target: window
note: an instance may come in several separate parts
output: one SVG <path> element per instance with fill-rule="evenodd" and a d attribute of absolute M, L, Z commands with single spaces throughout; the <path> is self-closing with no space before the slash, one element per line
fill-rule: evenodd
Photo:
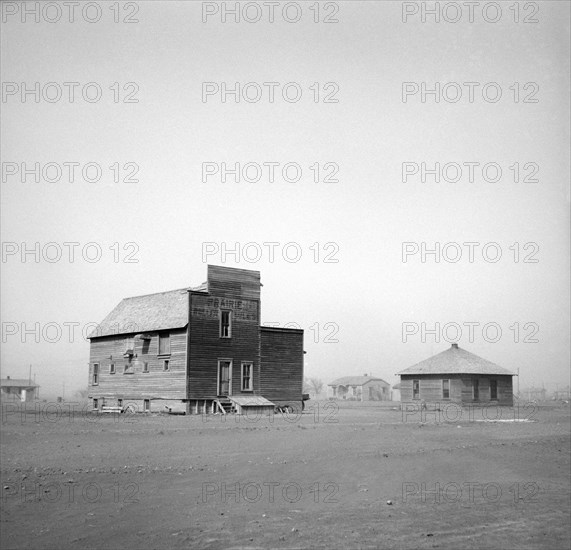
<path fill-rule="evenodd" d="M 148 362 L 144 362 L 143 364 L 143 368 L 142 372 L 144 373 L 148 373 L 149 371 L 149 366 Z"/>
<path fill-rule="evenodd" d="M 450 381 L 449 379 L 446 379 L 442 380 L 442 396 L 445 400 L 450 398 Z"/>
<path fill-rule="evenodd" d="M 161 355 L 170 355 L 171 351 L 170 350 L 170 334 L 160 334 L 159 337 L 159 345 L 158 354 Z"/>
<path fill-rule="evenodd" d="M 92 384 L 94 385 L 98 385 L 99 379 L 99 364 L 95 363 L 93 366 L 93 373 Z"/>
<path fill-rule="evenodd" d="M 164 360 L 163 365 L 163 370 L 165 371 L 170 371 L 169 360 Z"/>
<path fill-rule="evenodd" d="M 253 391 L 253 362 L 242 362 L 241 367 L 241 391 Z"/>
<path fill-rule="evenodd" d="M 134 374 L 134 369 L 131 357 L 129 357 L 128 363 L 125 364 L 123 374 Z"/>
<path fill-rule="evenodd" d="M 93 409 L 95 410 L 99 408 L 99 402 L 97 398 L 93 398 Z"/>
<path fill-rule="evenodd" d="M 109 374 L 115 374 L 116 372 L 115 368 L 115 364 L 113 363 L 111 363 L 109 367 Z"/>
<path fill-rule="evenodd" d="M 490 380 L 490 399 L 493 400 L 497 400 L 498 398 L 498 387 L 497 380 Z"/>
<path fill-rule="evenodd" d="M 231 338 L 231 312 L 227 310 L 221 310 L 220 315 L 220 338 Z"/>
<path fill-rule="evenodd" d="M 135 341 L 133 337 L 128 337 L 130 338 L 125 338 L 125 349 L 124 354 L 127 355 L 132 355 L 134 352 L 134 343 Z"/>
<path fill-rule="evenodd" d="M 122 408 L 123 404 L 123 399 L 117 399 L 117 406 Z"/>
<path fill-rule="evenodd" d="M 151 410 L 150 400 L 149 399 L 145 399 L 143 402 L 143 411 L 146 412 L 150 412 Z"/>
<path fill-rule="evenodd" d="M 479 400 L 479 380 L 476 378 L 472 380 L 473 392 L 473 398 L 476 402 L 477 401 Z"/>
<path fill-rule="evenodd" d="M 413 380 L 413 399 L 419 399 L 419 380 Z"/>

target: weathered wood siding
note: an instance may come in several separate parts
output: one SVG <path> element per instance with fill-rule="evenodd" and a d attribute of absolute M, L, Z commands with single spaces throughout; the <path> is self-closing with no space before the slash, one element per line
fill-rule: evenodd
<path fill-rule="evenodd" d="M 267 327 L 261 327 L 261 395 L 272 401 L 301 401 L 303 388 L 303 330 Z"/>
<path fill-rule="evenodd" d="M 442 403 L 453 402 L 461 404 L 494 403 L 501 405 L 513 405 L 513 385 L 512 376 L 500 375 L 451 375 L 401 375 L 401 403 Z M 490 394 L 490 379 L 497 380 L 498 393 L 497 400 L 492 400 Z M 450 379 L 450 395 L 448 399 L 443 398 L 442 385 L 442 379 Z M 413 399 L 413 380 L 420 380 L 419 398 Z M 479 399 L 475 400 L 473 396 L 473 379 L 477 379 L 479 387 Z"/>
<path fill-rule="evenodd" d="M 260 272 L 245 270 L 229 270 L 215 266 L 208 266 L 208 292 L 190 292 L 190 303 L 189 364 L 188 369 L 188 397 L 192 399 L 204 399 L 215 398 L 218 394 L 218 361 L 223 359 L 232 360 L 231 387 L 230 395 L 259 395 L 260 335 L 259 331 L 260 313 Z M 243 361 L 253 362 L 253 391 L 241 391 L 241 365 Z M 231 338 L 220 337 L 220 315 L 222 310 L 231 311 Z"/>
<path fill-rule="evenodd" d="M 150 399 L 184 399 L 186 395 L 186 329 L 166 331 L 170 334 L 170 355 L 158 355 L 159 332 L 151 333 L 151 340 L 134 339 L 135 348 L 132 361 L 136 364 L 133 374 L 124 374 L 124 365 L 128 363 L 128 359 L 124 357 L 125 345 L 125 338 L 135 336 L 134 334 L 109 336 L 91 339 L 88 389 L 90 398 L 102 398 L 131 400 Z M 99 383 L 93 386 L 93 368 L 95 363 L 99 363 Z M 163 371 L 163 363 L 165 359 L 169 360 L 169 371 Z M 110 374 L 110 366 L 113 362 L 115 366 L 116 374 Z M 148 363 L 148 373 L 142 371 L 144 362 Z"/>

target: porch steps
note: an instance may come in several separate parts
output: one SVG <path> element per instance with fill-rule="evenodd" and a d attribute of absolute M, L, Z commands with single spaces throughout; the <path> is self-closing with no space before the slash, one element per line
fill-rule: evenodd
<path fill-rule="evenodd" d="M 235 412 L 234 404 L 229 400 L 231 399 L 224 398 L 220 398 L 214 401 L 218 406 L 217 412 L 221 412 L 223 414 L 230 414 Z"/>

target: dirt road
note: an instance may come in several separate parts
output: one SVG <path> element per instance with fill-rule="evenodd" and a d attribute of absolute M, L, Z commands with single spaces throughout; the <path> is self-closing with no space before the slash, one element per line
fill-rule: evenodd
<path fill-rule="evenodd" d="M 561 549 L 570 547 L 570 408 L 537 408 L 533 422 L 484 423 L 466 417 L 454 422 L 403 417 L 402 412 L 385 408 L 343 406 L 339 409 L 315 402 L 301 417 L 245 419 L 213 417 L 107 416 L 96 418 L 50 412 L 23 415 L 3 410 L 1 430 L 2 548 L 123 548 L 457 548 L 530 548 Z"/>

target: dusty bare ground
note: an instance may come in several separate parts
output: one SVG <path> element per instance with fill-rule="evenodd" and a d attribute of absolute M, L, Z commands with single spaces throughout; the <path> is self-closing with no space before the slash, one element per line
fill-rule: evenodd
<path fill-rule="evenodd" d="M 564 406 L 534 409 L 533 422 L 478 423 L 479 414 L 450 422 L 443 418 L 404 416 L 399 410 L 342 403 L 338 411 L 322 403 L 314 403 L 301 417 L 263 419 L 141 416 L 99 417 L 47 413 L 20 415 L 11 409 L 3 411 L 1 469 L 2 487 L 1 548 L 138 548 L 457 548 L 531 548 L 562 549 L 570 547 L 570 409 Z M 530 414 L 507 410 L 503 418 L 528 418 Z"/>

